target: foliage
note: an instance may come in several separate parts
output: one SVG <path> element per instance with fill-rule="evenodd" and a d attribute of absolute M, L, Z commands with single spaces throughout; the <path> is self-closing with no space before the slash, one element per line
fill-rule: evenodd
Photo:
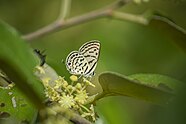
<path fill-rule="evenodd" d="M 105 72 L 99 76 L 99 81 L 103 89 L 103 93 L 96 99 L 99 99 L 106 96 L 109 96 L 114 95 L 112 96 L 120 95 L 132 97 L 137 98 L 142 100 L 146 100 L 157 104 L 165 104 L 169 102 L 169 101 L 173 96 L 174 93 L 175 95 L 175 90 L 180 89 L 178 88 L 182 86 L 182 83 L 176 80 L 166 76 L 155 74 L 137 74 L 129 76 L 126 76 L 111 72 Z"/>
<path fill-rule="evenodd" d="M 42 29 L 28 35 L 22 35 L 16 30 L 4 22 L 0 21 L 0 114 L 0 122 L 5 123 L 49 123 L 53 122 L 58 123 L 90 123 L 95 121 L 97 117 L 97 107 L 96 103 L 103 101 L 109 96 L 116 98 L 118 96 L 129 97 L 133 99 L 137 99 L 143 101 L 149 101 L 146 103 L 152 107 L 163 106 L 164 109 L 156 115 L 158 123 L 164 123 L 168 122 L 173 123 L 177 122 L 181 123 L 184 122 L 185 106 L 185 102 L 184 98 L 185 94 L 185 84 L 177 79 L 186 80 L 184 76 L 186 72 L 185 71 L 185 55 L 178 49 L 181 48 L 185 51 L 185 21 L 176 14 L 185 8 L 180 3 L 185 5 L 185 1 L 181 1 L 174 3 L 173 1 L 167 2 L 170 6 L 166 6 L 167 9 L 162 8 L 161 1 L 136 0 L 132 3 L 121 1 L 117 2 L 107 8 L 98 10 L 72 18 L 65 18 L 68 12 L 61 16 L 64 18 L 58 20 Z M 83 40 L 87 37 L 99 38 L 103 41 L 101 55 L 98 65 L 98 71 L 103 73 L 95 75 L 98 81 L 94 80 L 89 81 L 86 77 L 79 78 L 75 75 L 70 76 L 70 81 L 68 81 L 68 73 L 65 68 L 55 57 L 59 56 L 60 49 L 60 57 L 68 53 L 67 47 L 73 48 L 78 44 L 73 40 Z M 26 40 L 32 40 L 61 29 L 65 29 L 94 19 L 112 17 L 113 19 L 126 20 L 147 26 L 141 26 L 134 24 L 113 21 L 108 23 L 103 19 L 101 23 L 97 22 L 93 22 L 81 27 L 85 29 L 81 33 L 81 28 L 77 27 L 75 32 L 71 29 L 64 31 L 63 37 L 70 37 L 69 41 L 73 41 L 68 43 L 62 42 L 58 35 L 52 36 L 41 40 L 46 40 L 46 45 L 42 42 L 31 43 L 30 47 Z M 31 47 L 38 46 L 44 49 L 49 49 L 49 55 L 44 65 L 40 63 L 40 59 L 33 51 Z M 110 113 L 116 116 L 121 116 L 117 110 L 113 113 L 114 105 L 112 109 L 107 103 L 107 110 L 111 108 Z M 98 114 L 102 120 L 108 120 L 105 115 L 101 115 L 98 108 Z M 127 4 L 126 8 L 120 11 L 115 10 Z M 131 14 L 138 13 L 138 7 L 141 12 L 146 11 L 141 15 Z M 89 36 L 85 36 L 90 27 L 94 32 L 89 31 Z M 71 4 L 66 2 L 68 11 Z M 68 41 L 67 38 L 62 38 L 62 41 Z M 58 40 L 62 45 L 56 45 Z M 150 6 L 152 10 L 145 10 Z M 78 39 L 81 34 L 85 35 Z M 172 118 L 169 117 L 169 113 L 171 113 Z M 173 117 L 176 112 L 176 118 Z M 117 29 L 118 32 L 112 31 Z M 122 36 L 125 32 L 125 37 Z M 51 43 L 51 40 L 56 41 Z M 111 70 L 109 72 L 104 70 Z M 101 90 L 99 92 L 99 85 Z M 115 72 L 120 72 L 121 74 Z"/>
<path fill-rule="evenodd" d="M 38 111 L 25 95 L 25 94 L 20 91 L 17 87 L 12 86 L 8 86 L 6 87 L 0 87 L 0 91 L 1 95 L 0 100 L 1 107 L 0 108 L 1 113 L 0 114 L 0 118 L 4 118 L 7 122 L 9 119 L 10 123 L 12 120 L 12 124 L 13 122 L 22 123 L 34 123 L 36 121 L 37 113 Z M 3 121 L 2 122 L 3 124 Z"/>

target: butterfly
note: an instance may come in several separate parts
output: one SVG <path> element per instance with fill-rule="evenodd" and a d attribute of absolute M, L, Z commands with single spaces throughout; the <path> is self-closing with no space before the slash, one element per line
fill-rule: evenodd
<path fill-rule="evenodd" d="M 96 40 L 92 40 L 85 43 L 80 47 L 78 51 L 73 51 L 67 56 L 66 61 L 66 67 L 68 71 L 72 74 L 76 75 L 80 75 L 86 77 L 90 77 L 94 75 L 94 71 L 97 65 L 98 59 L 99 59 L 100 49 L 100 41 Z"/>

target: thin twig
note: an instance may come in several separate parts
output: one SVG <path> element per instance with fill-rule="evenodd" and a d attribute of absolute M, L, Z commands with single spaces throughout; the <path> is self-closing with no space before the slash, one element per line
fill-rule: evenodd
<path fill-rule="evenodd" d="M 71 6 L 71 0 L 61 0 L 61 6 L 60 10 L 61 8 L 60 12 L 59 17 L 58 16 L 59 21 L 64 21 L 62 20 L 66 19 L 70 12 Z"/>
<path fill-rule="evenodd" d="M 115 19 L 123 20 L 127 20 L 128 21 L 137 23 L 141 24 L 146 25 L 149 23 L 149 20 L 140 15 L 136 15 L 122 12 L 114 11 L 113 11 L 111 16 Z"/>
<path fill-rule="evenodd" d="M 36 31 L 29 34 L 24 35 L 23 38 L 24 39 L 28 41 L 31 41 L 40 37 L 44 36 L 48 34 L 56 31 L 61 30 L 77 25 L 87 22 L 92 20 L 101 18 L 106 17 L 113 17 L 119 19 L 119 18 L 122 19 L 137 22 L 143 24 L 144 24 L 145 21 L 141 18 L 143 17 L 132 16 L 128 14 L 122 15 L 119 13 L 113 12 L 114 10 L 119 8 L 123 6 L 131 0 L 120 0 L 108 6 L 101 9 L 95 10 L 91 12 L 89 12 L 85 14 L 78 16 L 65 20 L 61 20 L 59 19 L 48 25 Z"/>

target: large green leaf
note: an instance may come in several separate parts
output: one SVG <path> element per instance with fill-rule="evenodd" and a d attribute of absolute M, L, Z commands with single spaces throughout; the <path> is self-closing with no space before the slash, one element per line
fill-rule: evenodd
<path fill-rule="evenodd" d="M 170 92 L 175 93 L 175 91 L 179 90 L 183 85 L 184 84 L 179 81 L 170 77 L 164 75 L 156 74 L 146 74 L 142 73 L 140 74 L 134 74 L 127 77 L 132 78 L 130 79 L 135 80 L 141 83 L 142 84 L 152 87 L 157 88 Z"/>
<path fill-rule="evenodd" d="M 163 36 L 168 38 L 175 43 L 181 48 L 185 51 L 186 51 L 186 41 L 185 43 L 186 37 L 186 22 L 184 16 L 185 15 L 184 13 L 186 10 L 186 0 L 149 0 L 148 2 L 139 4 L 138 7 L 136 4 L 132 3 L 127 6 L 122 8 L 123 11 L 126 12 L 138 14 L 145 16 L 145 18 L 149 19 L 150 23 L 149 23 L 148 27 L 155 28 L 153 29 L 160 33 L 164 35 Z"/>
<path fill-rule="evenodd" d="M 99 77 L 99 81 L 101 85 L 103 90 L 102 94 L 99 94 L 96 98 L 96 100 L 102 98 L 106 96 L 116 95 L 120 95 L 127 96 L 140 99 L 143 100 L 149 101 L 156 104 L 165 104 L 169 102 L 174 95 L 174 93 L 175 89 L 179 89 L 180 86 L 181 88 L 182 83 L 176 80 L 166 76 L 154 74 L 141 74 L 129 76 L 126 76 L 119 74 L 111 72 L 104 72 L 106 73 L 102 73 Z"/>
<path fill-rule="evenodd" d="M 8 89 L 8 88 L 6 89 L 2 87 L 0 87 L 0 92 L 2 97 L 0 97 L 0 120 L 5 120 L 11 122 L 13 121 L 14 124 L 19 123 L 32 123 L 36 120 L 37 110 L 28 100 L 22 92 L 15 86 L 15 87 Z"/>
<path fill-rule="evenodd" d="M 125 7 L 121 8 L 121 10 L 125 11 L 129 11 L 131 13 L 136 13 L 141 14 L 147 11 L 152 11 L 152 10 L 157 12 L 160 13 L 166 17 L 168 17 L 174 22 L 178 25 L 185 29 L 186 29 L 186 24 L 184 16 L 184 11 L 186 11 L 186 0 L 150 0 L 147 2 L 142 2 L 141 4 L 137 5 L 133 3 L 130 4 Z"/>
<path fill-rule="evenodd" d="M 151 20 L 149 26 L 150 26 L 167 37 L 179 47 L 183 49 L 185 52 L 186 50 L 186 30 L 176 24 L 167 18 L 162 16 L 155 16 L 154 19 Z"/>
<path fill-rule="evenodd" d="M 33 53 L 33 51 L 28 45 L 25 41 L 22 40 L 20 36 L 13 28 L 6 24 L 2 22 L 0 22 L 0 70 L 1 68 L 14 83 L 15 81 L 16 86 L 33 102 L 40 108 L 42 107 L 42 102 L 41 98 L 43 97 L 43 87 L 41 83 L 37 80 L 36 79 L 33 73 L 33 70 L 37 64 L 36 58 Z M 7 97 L 1 95 L 0 97 Z"/>

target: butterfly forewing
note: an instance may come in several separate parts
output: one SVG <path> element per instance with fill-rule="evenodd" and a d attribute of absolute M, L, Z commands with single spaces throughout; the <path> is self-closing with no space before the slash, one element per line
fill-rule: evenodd
<path fill-rule="evenodd" d="M 71 74 L 80 75 L 85 75 L 85 72 L 90 69 L 90 65 L 89 67 L 88 63 L 83 55 L 79 54 L 79 52 L 77 51 L 72 51 L 67 57 L 66 62 L 66 66 L 68 70 Z"/>
<path fill-rule="evenodd" d="M 100 46 L 100 42 L 96 40 L 92 40 L 94 41 L 90 41 L 81 46 L 79 50 L 80 54 L 82 54 L 84 56 L 88 63 L 89 67 L 90 68 L 85 71 L 85 75 L 89 75 L 93 74 L 94 71 L 97 65 L 97 63 L 99 56 Z"/>
<path fill-rule="evenodd" d="M 99 57 L 100 45 L 99 41 L 95 40 L 91 41 L 90 41 L 84 44 L 80 47 L 79 51 L 73 51 L 67 56 L 66 61 L 66 66 L 70 73 L 73 74 L 78 75 L 91 76 L 93 73 L 96 67 L 97 63 Z"/>

